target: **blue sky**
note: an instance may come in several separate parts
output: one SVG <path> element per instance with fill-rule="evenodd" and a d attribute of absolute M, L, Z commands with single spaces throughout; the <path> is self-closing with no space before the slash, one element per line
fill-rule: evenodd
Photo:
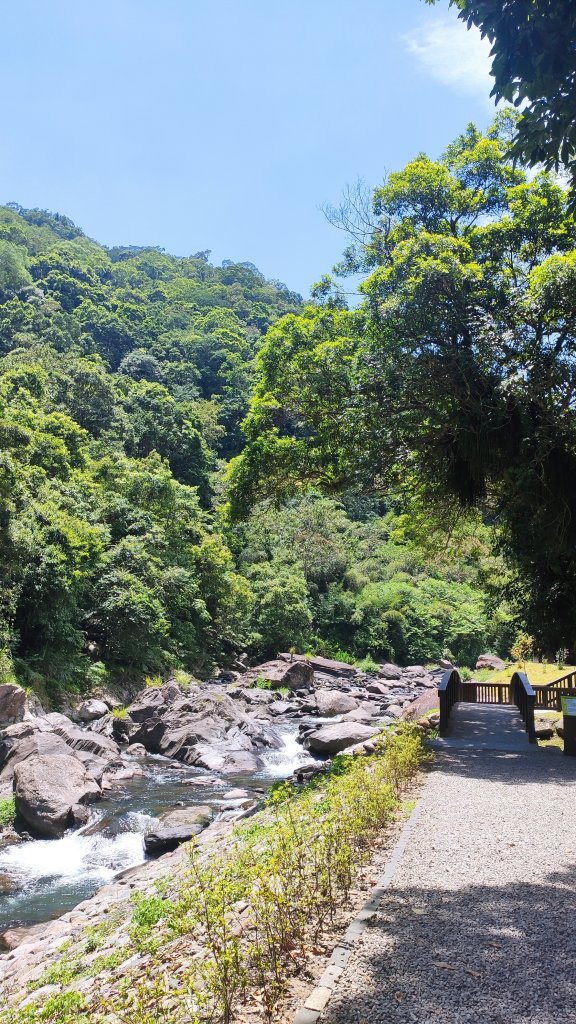
<path fill-rule="evenodd" d="M 422 149 L 435 156 L 471 120 L 484 126 L 492 114 L 487 46 L 460 23 L 446 1 L 431 9 L 421 0 L 229 0 L 100 0 L 90 3 L 66 0 L 22 0 L 3 9 L 3 56 L 0 65 L 0 202 L 14 201 L 65 213 L 103 244 L 156 244 L 179 256 L 210 248 L 215 263 L 225 258 L 254 261 L 267 276 L 281 279 L 303 293 L 339 258 L 345 239 L 325 221 L 320 205 L 338 201 L 344 186 L 360 177 L 373 185 Z"/>

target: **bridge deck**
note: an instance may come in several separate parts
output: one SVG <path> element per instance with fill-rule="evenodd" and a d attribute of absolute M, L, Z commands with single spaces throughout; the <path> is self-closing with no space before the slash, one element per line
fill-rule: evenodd
<path fill-rule="evenodd" d="M 524 724 L 515 706 L 506 705 L 477 704 L 460 702 L 454 706 L 451 712 L 447 734 L 434 743 L 440 748 L 475 749 L 527 752 L 534 749 L 534 745 L 529 743 Z"/>

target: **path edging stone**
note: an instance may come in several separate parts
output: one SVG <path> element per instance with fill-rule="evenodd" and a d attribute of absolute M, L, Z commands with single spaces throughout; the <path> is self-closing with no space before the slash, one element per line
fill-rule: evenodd
<path fill-rule="evenodd" d="M 341 939 L 335 947 L 325 970 L 318 982 L 294 1017 L 293 1024 L 315 1024 L 328 1003 L 353 951 L 355 945 L 375 916 L 384 893 L 393 881 L 408 842 L 414 831 L 420 815 L 422 797 L 421 793 L 387 861 L 386 866 L 367 900 L 353 918 Z"/>

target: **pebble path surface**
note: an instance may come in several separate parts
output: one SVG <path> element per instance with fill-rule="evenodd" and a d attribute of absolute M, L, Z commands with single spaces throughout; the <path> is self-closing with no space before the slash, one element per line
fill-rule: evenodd
<path fill-rule="evenodd" d="M 321 1019 L 324 1024 L 542 1024 L 576 1023 L 576 761 L 555 749 L 522 746 L 518 749 L 462 749 L 448 744 L 441 746 L 417 807 L 417 821 L 377 912 L 358 941 Z"/>

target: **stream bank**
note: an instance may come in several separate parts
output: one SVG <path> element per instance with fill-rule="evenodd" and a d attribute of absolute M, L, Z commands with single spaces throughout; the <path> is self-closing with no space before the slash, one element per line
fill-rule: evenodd
<path fill-rule="evenodd" d="M 78 829 L 63 828 L 58 838 L 42 838 L 22 821 L 23 841 L 0 847 L 0 942 L 11 947 L 21 934 L 19 929 L 65 914 L 123 871 L 140 866 L 146 859 L 143 837 L 174 809 L 208 806 L 217 824 L 236 820 L 255 808 L 272 781 L 291 776 L 293 772 L 341 750 L 367 747 L 382 728 L 407 712 L 417 697 L 435 691 L 436 677 L 417 665 L 405 670 L 383 665 L 378 674 L 365 675 L 348 666 L 319 659 L 303 663 L 286 657 L 248 671 L 242 678 L 189 687 L 185 691 L 173 681 L 140 692 L 122 715 L 113 714 L 104 701 L 96 718 L 74 723 L 68 717 L 24 708 L 20 695 L 10 692 L 4 702 L 12 716 L 0 734 L 0 785 L 7 792 L 18 785 L 18 765 L 25 763 L 42 773 L 46 758 L 56 750 L 79 760 L 89 779 L 99 787 L 99 800 L 80 810 L 89 812 Z M 283 688 L 282 693 L 249 685 L 264 677 Z M 61 793 L 50 795 L 61 817 Z M 231 790 L 241 795 L 226 799 Z"/>

